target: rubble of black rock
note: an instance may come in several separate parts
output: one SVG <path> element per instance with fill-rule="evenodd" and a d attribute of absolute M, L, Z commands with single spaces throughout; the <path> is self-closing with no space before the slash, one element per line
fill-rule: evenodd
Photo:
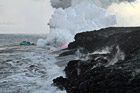
<path fill-rule="evenodd" d="M 73 60 L 68 63 L 64 70 L 66 74 L 65 78 L 61 76 L 53 80 L 53 85 L 57 86 L 58 88 L 63 90 L 64 89 L 69 93 L 140 93 L 140 27 L 111 27 L 109 28 L 102 29 L 98 31 L 85 32 L 81 33 L 80 33 L 75 36 L 75 41 L 69 44 L 69 45 L 68 49 L 72 49 L 72 51 L 75 50 L 75 54 L 80 57 L 79 58 L 78 60 Z M 61 55 L 63 56 L 67 55 L 70 53 L 65 53 Z"/>

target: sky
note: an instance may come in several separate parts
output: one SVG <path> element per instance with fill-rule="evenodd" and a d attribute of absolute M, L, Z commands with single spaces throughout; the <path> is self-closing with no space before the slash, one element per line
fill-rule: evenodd
<path fill-rule="evenodd" d="M 50 0 L 0 0 L 0 33 L 30 33 L 28 34 L 32 33 L 36 34 L 41 33 L 49 33 L 49 26 L 47 25 L 54 11 L 55 10 L 51 7 Z M 140 0 L 136 0 L 138 1 L 130 3 L 127 2 L 119 4 L 113 4 L 107 9 L 111 14 L 115 14 L 117 16 L 117 20 L 118 26 L 139 26 L 140 22 L 139 19 L 140 21 Z"/>
<path fill-rule="evenodd" d="M 51 17 L 53 10 L 50 4 L 49 0 L 0 0 L 0 33 L 30 33 L 28 34 L 32 33 L 36 34 L 40 33 L 40 34 L 44 33 L 48 33 L 49 31 L 49 27 L 47 25 L 48 22 Z"/>
<path fill-rule="evenodd" d="M 115 14 L 117 17 L 117 26 L 140 26 L 140 0 L 136 0 L 135 2 L 130 2 L 132 3 L 127 2 L 123 2 L 119 4 L 115 3 L 114 3 L 110 6 L 109 6 L 107 10 L 108 10 L 108 12 L 112 13 L 110 14 Z"/>

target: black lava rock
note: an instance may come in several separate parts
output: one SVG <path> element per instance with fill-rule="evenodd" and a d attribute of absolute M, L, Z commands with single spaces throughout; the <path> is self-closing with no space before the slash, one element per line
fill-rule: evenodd
<path fill-rule="evenodd" d="M 75 36 L 75 41 L 69 44 L 68 48 L 71 49 L 73 49 L 81 47 L 87 50 L 89 51 L 87 52 L 94 52 L 94 51 L 102 49 L 106 47 L 116 47 L 118 45 L 122 51 L 123 50 L 126 53 L 131 53 L 136 50 L 140 47 L 140 38 L 139 40 L 140 34 L 140 27 L 111 27 L 109 28 L 103 29 L 96 31 L 86 32 L 80 33 Z"/>
<path fill-rule="evenodd" d="M 53 85 L 57 86 L 58 88 L 63 90 L 64 89 L 69 93 L 140 93 L 140 38 L 140 28 L 138 27 L 122 27 L 124 28 L 118 27 L 110 27 L 112 28 L 102 29 L 98 31 L 80 33 L 75 36 L 75 41 L 69 45 L 69 49 L 77 49 L 81 48 L 81 47 L 87 51 L 86 57 L 87 55 L 89 58 L 84 60 L 83 58 L 82 58 L 78 60 L 73 60 L 68 63 L 64 70 L 66 74 L 66 78 L 62 77 L 59 77 L 53 80 Z M 95 51 L 104 49 L 106 47 L 111 47 L 110 53 L 104 54 L 94 54 L 91 52 L 95 52 Z M 123 58 L 122 57 L 121 59 L 122 55 L 124 55 Z"/>

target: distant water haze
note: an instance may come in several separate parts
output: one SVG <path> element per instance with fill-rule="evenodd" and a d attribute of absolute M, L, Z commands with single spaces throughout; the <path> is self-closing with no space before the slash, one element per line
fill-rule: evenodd
<path fill-rule="evenodd" d="M 0 0 L 0 33 L 9 33 L 7 34 L 16 33 L 31 33 L 35 34 L 40 33 L 48 33 L 49 31 L 48 22 L 53 12 L 53 8 L 51 7 L 50 2 L 49 0 Z"/>

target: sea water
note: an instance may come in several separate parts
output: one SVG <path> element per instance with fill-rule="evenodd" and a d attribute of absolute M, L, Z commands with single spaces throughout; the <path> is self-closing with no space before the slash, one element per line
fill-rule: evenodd
<path fill-rule="evenodd" d="M 39 35 L 17 35 L 1 34 L 0 37 L 0 93 L 65 93 L 65 91 L 61 91 L 52 85 L 53 81 L 52 80 L 57 77 L 60 76 L 65 76 L 64 72 L 63 71 L 64 66 L 59 66 L 56 64 L 55 63 L 59 61 L 64 61 L 56 59 L 57 56 L 59 55 L 60 51 L 55 52 L 51 50 L 48 50 L 43 48 L 39 48 L 35 46 L 20 46 L 19 43 L 23 41 L 29 41 L 35 43 L 37 42 L 38 38 L 42 38 L 47 36 Z"/>
<path fill-rule="evenodd" d="M 21 42 L 23 41 L 27 41 L 31 42 L 36 43 L 39 38 L 44 38 L 48 35 L 46 34 L 47 35 L 42 34 L 36 35 L 38 34 L 0 34 L 0 46 L 7 45 L 17 45 Z"/>

